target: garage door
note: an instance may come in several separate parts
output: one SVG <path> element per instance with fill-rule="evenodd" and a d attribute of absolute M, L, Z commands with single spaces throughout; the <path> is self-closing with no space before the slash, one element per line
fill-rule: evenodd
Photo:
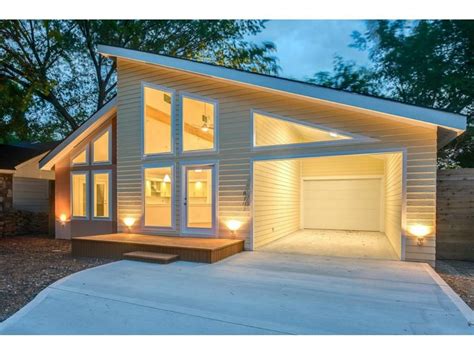
<path fill-rule="evenodd" d="M 373 231 L 380 231 L 381 197 L 381 179 L 342 179 L 340 180 L 306 180 L 303 184 L 303 220 L 304 228 L 320 229 L 358 230 Z"/>

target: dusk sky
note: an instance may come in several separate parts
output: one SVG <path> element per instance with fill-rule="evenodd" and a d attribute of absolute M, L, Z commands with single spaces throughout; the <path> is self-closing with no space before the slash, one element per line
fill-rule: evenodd
<path fill-rule="evenodd" d="M 367 54 L 348 46 L 352 42 L 351 33 L 355 30 L 363 32 L 365 28 L 364 21 L 346 20 L 272 20 L 266 23 L 266 29 L 256 36 L 252 37 L 254 42 L 271 41 L 275 43 L 278 51 L 277 55 L 282 70 L 280 75 L 300 80 L 311 76 L 318 71 L 331 71 L 334 55 L 338 54 L 347 59 L 353 60 L 360 64 L 367 64 Z"/>

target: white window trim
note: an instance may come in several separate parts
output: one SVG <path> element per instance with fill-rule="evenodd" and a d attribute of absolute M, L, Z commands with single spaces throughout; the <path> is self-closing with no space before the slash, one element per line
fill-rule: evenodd
<path fill-rule="evenodd" d="M 181 232 L 187 236 L 194 237 L 204 237 L 202 236 L 216 237 L 219 224 L 219 207 L 218 203 L 219 199 L 218 197 L 219 183 L 219 160 L 193 160 L 193 161 L 180 162 L 181 172 L 181 196 L 180 201 L 181 213 L 180 218 Z M 187 214 L 186 205 L 184 205 L 187 190 L 186 185 L 186 168 L 194 166 L 196 167 L 203 166 L 213 166 L 213 177 L 212 181 L 213 203 L 214 208 L 212 212 L 213 228 L 189 228 L 186 226 Z"/>
<path fill-rule="evenodd" d="M 112 182 L 112 170 L 92 170 L 91 173 L 92 177 L 91 178 L 90 191 L 91 189 L 91 212 L 92 220 L 101 221 L 111 221 L 112 219 L 113 207 L 112 209 L 113 203 L 113 196 L 112 191 L 113 193 Z M 95 182 L 94 178 L 96 174 L 108 174 L 108 199 L 109 203 L 108 210 L 109 210 L 108 217 L 101 217 L 95 216 Z"/>
<path fill-rule="evenodd" d="M 176 110 L 176 106 L 175 102 L 176 92 L 175 90 L 161 85 L 155 84 L 148 82 L 142 81 L 141 84 L 141 118 L 140 116 L 141 122 L 140 126 L 141 128 L 141 151 L 142 159 L 156 157 L 176 156 L 175 142 Z M 145 153 L 145 88 L 149 88 L 161 91 L 170 94 L 171 98 L 171 103 L 170 142 L 171 152 L 155 153 Z"/>
<path fill-rule="evenodd" d="M 90 143 L 91 147 L 91 152 L 90 157 L 91 165 L 110 165 L 112 162 L 112 154 L 113 156 L 112 147 L 112 139 L 113 141 L 112 132 L 112 127 L 110 124 L 109 126 L 99 132 Z M 108 137 L 108 160 L 106 161 L 101 161 L 95 162 L 94 159 L 94 144 L 100 137 L 108 131 L 109 132 Z"/>
<path fill-rule="evenodd" d="M 306 148 L 311 147 L 326 147 L 348 145 L 379 142 L 380 140 L 332 128 L 326 126 L 283 116 L 255 109 L 250 109 L 250 118 L 251 126 L 250 133 L 251 151 L 266 151 L 278 149 Z M 259 114 L 280 120 L 305 126 L 321 130 L 335 133 L 344 136 L 350 137 L 352 139 L 343 139 L 324 141 L 319 142 L 297 143 L 262 146 L 256 146 L 255 118 L 255 114 Z"/>
<path fill-rule="evenodd" d="M 151 163 L 147 163 L 142 166 L 141 187 L 141 193 L 142 201 L 141 205 L 142 209 L 141 214 L 142 215 L 141 222 L 141 226 L 142 230 L 147 231 L 156 232 L 160 231 L 171 232 L 176 232 L 176 163 L 169 161 L 163 161 L 165 162 Z M 171 202 L 171 227 L 161 226 L 150 226 L 145 224 L 145 170 L 155 168 L 167 168 L 171 168 L 172 179 Z"/>
<path fill-rule="evenodd" d="M 90 218 L 90 175 L 89 171 L 71 171 L 70 174 L 70 203 L 71 219 L 74 220 L 89 220 Z M 73 186 L 73 176 L 76 175 L 85 175 L 86 177 L 86 216 L 74 216 L 73 201 L 74 203 Z"/>
<path fill-rule="evenodd" d="M 181 92 L 179 96 L 180 109 L 179 112 L 179 124 L 180 150 L 180 154 L 188 156 L 210 154 L 215 154 L 219 152 L 219 103 L 217 100 L 207 97 L 194 94 L 187 92 Z M 191 150 L 187 151 L 184 150 L 184 136 L 183 132 L 184 126 L 184 106 L 183 104 L 184 98 L 187 98 L 205 102 L 214 105 L 214 113 L 213 117 L 214 125 L 214 147 L 210 149 Z"/>
<path fill-rule="evenodd" d="M 85 146 L 75 152 L 70 161 L 70 165 L 71 167 L 75 167 L 88 166 L 90 161 L 89 146 L 89 144 L 86 144 Z M 86 153 L 86 162 L 84 163 L 74 163 L 73 160 L 79 155 L 83 152 L 84 150 Z"/>

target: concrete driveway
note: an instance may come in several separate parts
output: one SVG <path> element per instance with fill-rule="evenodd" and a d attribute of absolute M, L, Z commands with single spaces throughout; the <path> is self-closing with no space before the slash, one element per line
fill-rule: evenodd
<path fill-rule="evenodd" d="M 159 265 L 128 261 L 120 261 L 77 273 L 55 283 L 38 295 L 31 303 L 0 325 L 0 333 L 7 334 L 474 334 L 474 327 L 469 327 L 466 317 L 472 317 L 472 313 L 426 264 L 282 254 L 259 252 L 244 252 L 213 265 L 182 262 L 166 265 Z"/>

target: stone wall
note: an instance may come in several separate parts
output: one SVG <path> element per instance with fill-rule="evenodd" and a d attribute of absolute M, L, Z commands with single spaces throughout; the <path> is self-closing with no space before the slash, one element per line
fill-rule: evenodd
<path fill-rule="evenodd" d="M 30 234 L 48 234 L 48 225 L 49 221 L 47 213 L 13 210 L 13 179 L 11 174 L 0 174 L 0 237 L 5 236 L 10 236 Z"/>

